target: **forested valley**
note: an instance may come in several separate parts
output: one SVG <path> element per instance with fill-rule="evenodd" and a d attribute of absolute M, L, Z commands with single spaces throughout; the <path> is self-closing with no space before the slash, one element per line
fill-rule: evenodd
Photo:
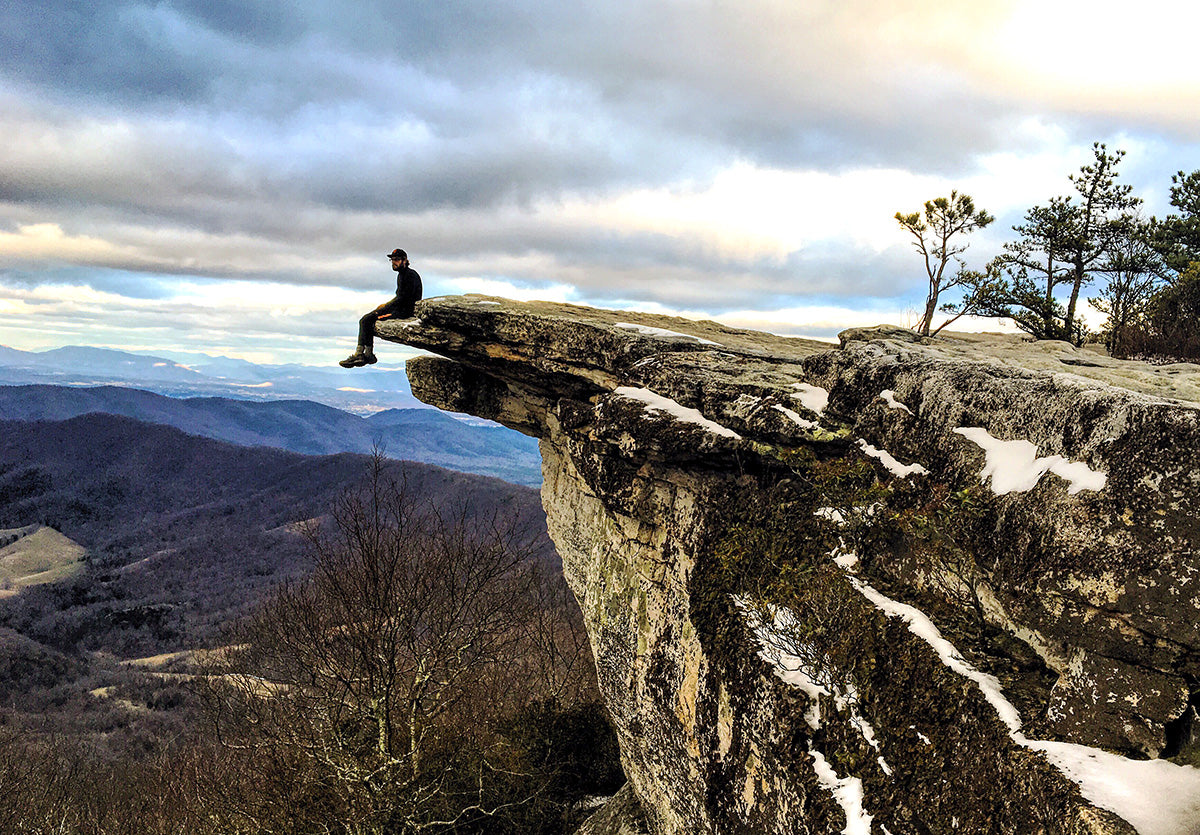
<path fill-rule="evenodd" d="M 0 784 L 0 831 L 37 833 L 300 832 L 563 832 L 580 821 L 593 797 L 609 795 L 623 782 L 578 610 L 563 580 L 536 490 L 426 465 L 355 454 L 315 456 L 228 444 L 121 417 L 91 414 L 56 422 L 0 421 Z"/>

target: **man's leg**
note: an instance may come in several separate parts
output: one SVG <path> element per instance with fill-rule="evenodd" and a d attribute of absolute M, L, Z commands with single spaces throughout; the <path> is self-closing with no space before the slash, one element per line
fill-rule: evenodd
<path fill-rule="evenodd" d="M 379 320 L 394 317 L 401 306 L 399 297 L 394 297 L 367 314 L 360 321 L 359 344 L 365 346 L 367 353 L 372 353 L 376 325 Z"/>
<path fill-rule="evenodd" d="M 373 344 L 375 332 L 375 325 L 380 314 L 379 308 L 369 312 L 359 319 L 359 323 L 358 346 L 364 350 L 364 353 L 373 355 Z"/>
<path fill-rule="evenodd" d="M 380 309 L 376 309 L 364 315 L 359 322 L 358 344 L 355 351 L 347 358 L 339 362 L 341 366 L 347 368 L 360 367 L 376 363 L 377 359 L 373 353 L 374 327 L 380 313 Z"/>
<path fill-rule="evenodd" d="M 358 345 L 355 352 L 348 358 L 338 363 L 342 366 L 349 368 L 374 364 L 377 360 L 373 352 L 373 345 L 376 322 L 383 316 L 394 314 L 399 308 L 399 298 L 393 298 L 386 303 L 367 313 L 359 321 Z"/>

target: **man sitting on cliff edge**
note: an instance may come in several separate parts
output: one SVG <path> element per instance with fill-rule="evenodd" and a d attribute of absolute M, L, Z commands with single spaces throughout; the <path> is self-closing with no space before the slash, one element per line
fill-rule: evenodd
<path fill-rule="evenodd" d="M 359 321 L 358 345 L 354 353 L 338 363 L 343 367 L 349 368 L 366 366 L 377 362 L 373 349 L 375 325 L 379 319 L 392 318 L 411 318 L 414 314 L 414 304 L 422 298 L 422 283 L 419 274 L 409 266 L 409 261 L 406 252 L 398 248 L 388 254 L 392 268 L 397 274 L 397 287 L 395 297 L 364 315 Z"/>

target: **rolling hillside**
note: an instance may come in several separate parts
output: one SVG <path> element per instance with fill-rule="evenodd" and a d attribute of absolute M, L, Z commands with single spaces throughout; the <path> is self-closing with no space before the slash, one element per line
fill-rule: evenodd
<path fill-rule="evenodd" d="M 193 722 L 197 702 L 175 671 L 198 648 L 222 644 L 222 630 L 278 584 L 305 576 L 311 569 L 311 555 L 297 522 L 325 519 L 338 498 L 366 477 L 369 457 L 350 453 L 310 456 L 262 446 L 240 446 L 125 417 L 94 413 L 59 421 L 0 421 L 0 744 L 6 733 L 87 741 L 101 759 L 137 757 L 172 744 Z M 388 461 L 386 472 L 416 501 L 431 503 L 444 512 L 515 520 L 538 542 L 536 557 L 554 577 L 562 568 L 547 536 L 538 491 L 499 480 L 411 462 Z"/>
<path fill-rule="evenodd" d="M 338 495 L 362 478 L 369 459 L 357 454 L 309 456 L 266 447 L 242 447 L 119 416 L 90 414 L 63 421 L 20 422 L 0 421 L 0 531 L 46 524 L 88 550 L 88 570 L 62 582 L 27 588 L 6 603 L 6 625 L 56 647 L 101 649 L 121 655 L 146 654 L 192 646 L 245 606 L 262 588 L 307 570 L 306 548 L 293 523 L 325 515 Z M 418 463 L 396 461 L 390 470 L 412 496 L 446 509 L 461 507 L 518 518 L 528 525 L 544 531 L 544 517 L 537 490 Z M 555 559 L 547 543 L 546 559 Z"/>
<path fill-rule="evenodd" d="M 50 527 L 39 525 L 33 525 L 15 529 L 0 530 L 0 597 L 11 596 L 24 587 L 53 582 L 71 577 L 84 567 L 84 548 Z"/>
<path fill-rule="evenodd" d="M 540 485 L 540 457 L 535 440 L 503 427 L 472 425 L 432 409 L 389 409 L 366 418 L 308 400 L 245 401 L 219 397 L 172 398 L 150 392 L 117 386 L 75 387 L 47 385 L 0 386 L 0 419 L 24 421 L 63 420 L 90 413 L 121 415 L 145 422 L 168 425 L 188 433 L 247 446 L 266 446 L 315 455 L 345 452 L 367 453 L 377 446 L 389 457 L 432 464 L 455 470 L 498 477 L 520 485 Z"/>

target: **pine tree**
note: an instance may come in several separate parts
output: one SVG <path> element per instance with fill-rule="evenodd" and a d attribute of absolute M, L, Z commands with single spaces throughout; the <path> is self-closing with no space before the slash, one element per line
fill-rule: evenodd
<path fill-rule="evenodd" d="M 1113 261 L 1127 245 L 1137 225 L 1134 213 L 1140 202 L 1129 186 L 1116 183 L 1117 167 L 1126 152 L 1120 150 L 1110 153 L 1102 142 L 1093 144 L 1093 161 L 1069 177 L 1076 194 L 1052 198 L 1046 206 L 1035 206 L 1025 214 L 1025 223 L 1012 227 L 1020 238 L 1005 245 L 1004 252 L 990 264 L 987 274 L 998 277 L 980 306 L 985 315 L 1006 317 L 1038 339 L 1060 339 L 1082 344 L 1086 330 L 1077 315 L 1080 292 L 1099 274 L 1113 272 Z M 1069 288 L 1065 307 L 1059 297 L 1059 288 Z"/>
<path fill-rule="evenodd" d="M 915 238 L 914 247 L 923 257 L 929 282 L 925 309 L 916 329 L 922 335 L 929 336 L 933 317 L 937 309 L 939 295 L 943 292 L 963 284 L 961 266 L 956 276 L 946 277 L 946 268 L 950 261 L 966 250 L 968 245 L 960 241 L 961 237 L 977 229 L 984 228 L 995 220 L 993 216 L 975 206 L 971 197 L 953 190 L 948 197 L 939 197 L 924 203 L 924 216 L 919 212 L 908 214 L 897 212 L 894 219 Z"/>
<path fill-rule="evenodd" d="M 1079 203 L 1075 213 L 1075 228 L 1070 242 L 1071 290 L 1066 312 L 1067 322 L 1074 322 L 1078 300 L 1082 287 L 1091 281 L 1096 270 L 1113 252 L 1115 247 L 1128 238 L 1128 227 L 1131 221 L 1131 214 L 1141 202 L 1140 198 L 1132 196 L 1132 186 L 1116 184 L 1116 167 L 1125 155 L 1124 149 L 1109 154 L 1104 143 L 1093 143 L 1094 160 L 1092 164 L 1082 166 L 1079 173 L 1070 177 L 1079 197 Z"/>

